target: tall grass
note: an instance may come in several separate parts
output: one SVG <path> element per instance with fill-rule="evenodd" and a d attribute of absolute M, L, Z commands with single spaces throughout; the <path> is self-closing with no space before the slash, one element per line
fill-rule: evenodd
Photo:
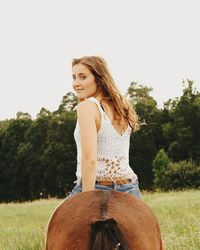
<path fill-rule="evenodd" d="M 35 250 L 42 249 L 44 242 L 45 228 L 49 218 L 55 207 L 59 204 L 59 200 L 51 199 L 49 200 L 43 200 L 31 202 L 21 203 L 17 203 L 1 204 L 0 207 L 0 249 L 4 250 Z"/>
<path fill-rule="evenodd" d="M 154 193 L 149 195 L 145 195 L 145 202 L 152 208 L 158 219 L 161 228 L 162 236 L 166 246 L 166 250 L 200 250 L 200 190 L 191 190 L 189 191 L 184 191 L 164 193 Z"/>
<path fill-rule="evenodd" d="M 152 208 L 158 219 L 160 226 L 166 250 L 200 250 L 200 190 L 189 190 L 189 191 L 161 193 L 158 192 L 154 193 L 143 193 L 144 201 Z M 41 200 L 32 202 L 18 203 L 0 204 L 0 250 L 43 250 L 45 230 L 47 223 L 51 214 L 61 201 L 62 200 L 50 199 L 48 200 Z"/>

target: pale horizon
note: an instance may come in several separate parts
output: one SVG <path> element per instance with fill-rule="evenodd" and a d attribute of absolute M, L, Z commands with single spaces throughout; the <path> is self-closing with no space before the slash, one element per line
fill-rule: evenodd
<path fill-rule="evenodd" d="M 114 79 L 123 95 L 133 81 L 145 86 L 154 88 L 150 95 L 157 101 L 159 109 L 163 107 L 163 103 L 170 99 L 182 96 L 183 86 L 182 81 L 188 79 L 194 81 L 194 86 L 199 92 L 200 88 L 200 73 L 199 68 L 200 48 L 199 27 L 200 20 L 198 2 L 194 0 L 189 1 L 171 0 L 164 2 L 158 0 L 144 1 L 127 0 L 127 2 L 87 0 L 83 2 L 77 0 L 72 2 L 62 1 L 52 2 L 44 0 L 31 2 L 23 0 L 16 1 L 12 0 L 8 2 L 0 2 L 1 35 L 0 46 L 0 65 L 1 69 L 0 80 L 1 89 L 0 94 L 0 120 L 15 118 L 17 112 L 27 112 L 35 119 L 41 108 L 45 108 L 52 112 L 56 110 L 60 104 L 63 96 L 68 92 L 74 92 L 71 85 L 72 81 L 71 72 L 71 62 L 73 58 L 89 55 L 98 55 L 104 57 L 108 64 Z"/>

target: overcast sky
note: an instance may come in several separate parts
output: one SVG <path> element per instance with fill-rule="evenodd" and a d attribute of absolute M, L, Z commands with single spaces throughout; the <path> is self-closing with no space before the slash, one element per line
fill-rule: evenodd
<path fill-rule="evenodd" d="M 182 80 L 188 78 L 195 81 L 195 87 L 200 90 L 200 29 L 199 0 L 189 0 L 150 0 L 140 0 L 136 1 L 132 0 L 72 0 L 53 0 L 9 0 L 5 1 L 0 0 L 0 107 L 0 120 L 16 117 L 16 113 L 20 111 L 30 113 L 33 119 L 43 106 L 50 111 L 55 111 L 66 93 L 73 90 L 71 86 L 72 79 L 71 74 L 71 59 L 86 55 L 99 55 L 105 58 L 108 63 L 112 74 L 123 95 L 133 80 L 134 81 L 153 88 L 152 94 L 161 108 L 164 101 L 182 95 Z"/>

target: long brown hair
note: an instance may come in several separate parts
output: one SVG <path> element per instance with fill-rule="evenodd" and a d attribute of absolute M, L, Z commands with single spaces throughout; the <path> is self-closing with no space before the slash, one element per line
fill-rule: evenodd
<path fill-rule="evenodd" d="M 102 100 L 107 100 L 111 102 L 113 106 L 114 110 L 114 120 L 119 121 L 120 125 L 122 125 L 124 119 L 127 121 L 132 129 L 132 132 L 139 130 L 140 126 L 140 124 L 138 120 L 138 117 L 134 109 L 126 99 L 123 95 L 121 95 L 119 90 L 113 79 L 109 70 L 106 62 L 102 57 L 96 56 L 84 56 L 84 57 L 73 59 L 72 63 L 72 67 L 77 64 L 82 64 L 88 67 L 88 68 L 94 76 L 98 88 L 98 92 L 102 93 L 104 97 Z"/>

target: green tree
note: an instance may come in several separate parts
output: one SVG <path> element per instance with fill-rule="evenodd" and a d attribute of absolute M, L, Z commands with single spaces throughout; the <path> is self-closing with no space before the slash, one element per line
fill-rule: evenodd
<path fill-rule="evenodd" d="M 189 159 L 198 162 L 200 161 L 200 93 L 193 88 L 193 81 L 187 80 L 187 85 L 183 91 L 183 95 L 181 97 L 174 100 L 170 100 L 165 104 L 165 108 L 164 112 L 168 112 L 168 121 L 162 125 L 163 129 L 163 136 L 165 140 L 169 157 L 173 159 L 173 161 L 179 161 Z"/>
<path fill-rule="evenodd" d="M 170 161 L 168 156 L 166 152 L 162 149 L 160 149 L 155 158 L 153 161 L 153 168 L 154 178 L 153 182 L 154 184 L 154 188 L 158 188 L 162 189 L 165 184 L 166 178 L 165 174 L 168 168 L 169 163 Z"/>
<path fill-rule="evenodd" d="M 67 111 L 73 111 L 76 106 L 78 102 L 78 98 L 76 97 L 74 93 L 70 92 L 67 93 L 67 94 L 63 96 L 61 103 L 59 106 L 58 110 L 55 112 L 58 113 L 56 112 L 61 113 Z"/>
<path fill-rule="evenodd" d="M 24 200 L 29 198 L 28 177 L 23 164 L 18 157 L 20 151 L 22 146 L 25 141 L 25 134 L 29 127 L 31 123 L 30 119 L 26 119 L 19 118 L 21 119 L 12 120 L 9 125 L 6 131 L 1 134 L 1 150 L 0 171 L 2 176 L 0 184 L 0 194 L 1 200 L 9 201 L 10 200 Z"/>
<path fill-rule="evenodd" d="M 38 118 L 46 117 L 51 115 L 51 112 L 43 107 L 42 107 L 40 111 L 37 115 L 37 119 Z"/>
<path fill-rule="evenodd" d="M 49 122 L 51 118 L 51 117 L 39 115 L 37 119 L 33 121 L 26 133 L 26 142 L 23 146 L 22 149 L 23 154 L 20 154 L 21 160 L 24 164 L 28 177 L 27 176 L 29 185 L 28 189 L 30 193 L 30 198 L 31 200 L 40 198 L 41 197 L 46 197 L 43 194 L 45 189 L 44 180 L 44 171 L 43 162 L 42 158 L 46 148 L 48 147 L 48 134 Z"/>
<path fill-rule="evenodd" d="M 159 135 L 162 130 L 161 125 L 158 125 L 157 120 L 159 116 L 159 112 L 156 101 L 150 95 L 151 90 L 153 89 L 137 84 L 134 81 L 128 89 L 126 96 L 128 100 L 134 108 L 139 117 L 139 120 L 147 125 L 142 126 L 140 130 L 132 135 L 130 139 L 130 149 L 129 153 L 130 157 L 130 163 L 133 169 L 138 175 L 140 182 L 140 187 L 147 189 L 152 189 L 153 178 L 152 167 L 152 162 L 156 154 L 159 142 Z"/>
<path fill-rule="evenodd" d="M 48 139 L 48 144 L 46 148 L 42 157 L 43 166 L 44 170 L 44 182 L 45 188 L 44 192 L 48 195 L 61 197 L 66 196 L 67 192 L 72 188 L 73 182 L 75 180 L 76 162 L 76 147 L 73 135 L 75 125 L 74 112 L 63 112 L 62 114 L 54 116 L 51 120 L 49 124 Z"/>

